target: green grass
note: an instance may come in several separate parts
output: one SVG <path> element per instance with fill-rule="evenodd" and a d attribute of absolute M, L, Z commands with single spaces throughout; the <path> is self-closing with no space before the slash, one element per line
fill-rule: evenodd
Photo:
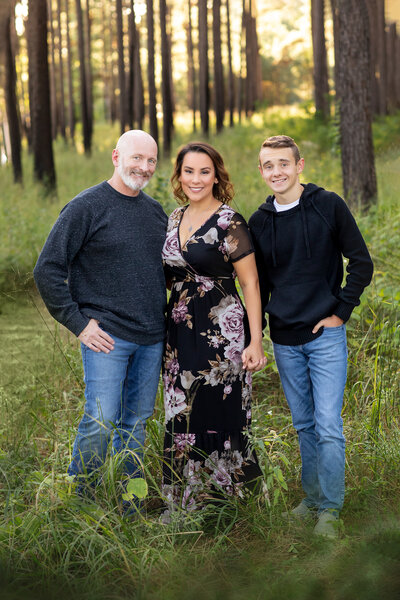
<path fill-rule="evenodd" d="M 26 598 L 133 599 L 266 599 L 371 600 L 397 597 L 400 592 L 400 406 L 400 294 L 399 277 L 400 213 L 397 188 L 400 169 L 400 147 L 394 144 L 400 128 L 398 115 L 374 124 L 380 202 L 358 220 L 375 262 L 374 280 L 348 323 L 349 374 L 343 413 L 347 443 L 347 490 L 341 539 L 333 543 L 312 538 L 312 526 L 285 522 L 280 513 L 301 498 L 298 444 L 280 386 L 268 339 L 264 344 L 269 357 L 267 369 L 255 376 L 254 441 L 268 488 L 269 502 L 256 494 L 243 503 L 233 500 L 207 507 L 204 511 L 164 526 L 159 520 L 163 420 L 161 390 L 148 431 L 148 448 L 145 467 L 149 490 L 146 513 L 133 522 L 120 519 L 118 465 L 111 457 L 107 460 L 97 504 L 79 503 L 65 474 L 82 405 L 82 375 L 78 344 L 73 336 L 54 323 L 33 291 L 31 272 L 39 250 L 61 207 L 79 191 L 111 175 L 110 152 L 118 135 L 117 128 L 97 126 L 93 155 L 89 159 L 56 142 L 56 159 L 59 188 L 57 198 L 44 197 L 41 186 L 31 183 L 31 157 L 24 156 L 25 187 L 13 186 L 9 169 L 2 170 L 2 200 L 0 208 L 0 427 L 0 586 L 2 599 Z M 211 140 L 222 151 L 236 188 L 236 205 L 247 218 L 263 200 L 267 191 L 257 171 L 257 151 L 265 136 L 285 132 L 298 140 L 306 158 L 304 181 L 313 181 L 341 193 L 340 169 L 335 128 L 322 125 L 304 113 L 282 117 L 282 112 L 270 111 Z M 163 158 L 148 189 L 169 211 L 174 207 L 168 183 L 172 162 Z M 173 150 L 192 136 L 181 128 Z"/>

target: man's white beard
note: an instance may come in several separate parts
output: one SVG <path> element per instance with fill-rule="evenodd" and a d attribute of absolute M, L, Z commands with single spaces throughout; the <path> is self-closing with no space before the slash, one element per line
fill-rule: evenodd
<path fill-rule="evenodd" d="M 121 162 L 118 166 L 118 173 L 122 180 L 124 184 L 128 187 L 133 191 L 139 191 L 145 188 L 148 183 L 149 183 L 149 179 L 145 180 L 142 184 L 140 184 L 132 179 L 132 176 L 126 174 L 124 167 L 124 166 Z"/>

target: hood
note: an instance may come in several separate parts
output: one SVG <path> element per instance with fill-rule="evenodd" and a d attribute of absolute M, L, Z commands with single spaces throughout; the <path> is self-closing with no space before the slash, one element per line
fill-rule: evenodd
<path fill-rule="evenodd" d="M 316 207 L 313 201 L 313 196 L 321 190 L 325 189 L 312 183 L 303 185 L 304 189 L 299 202 L 304 241 L 307 259 L 311 259 L 311 252 L 306 212 L 304 207 L 311 206 L 321 216 L 320 212 Z M 270 219 L 264 219 L 262 230 L 266 226 L 266 222 L 270 221 L 270 231 L 272 247 L 272 260 L 274 268 L 278 265 L 275 229 L 275 218 L 278 214 L 273 203 L 275 196 L 269 195 L 266 200 L 258 209 L 270 213 L 271 217 Z"/>

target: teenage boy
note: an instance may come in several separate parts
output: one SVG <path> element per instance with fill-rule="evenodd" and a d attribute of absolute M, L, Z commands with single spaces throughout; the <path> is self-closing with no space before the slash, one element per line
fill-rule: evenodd
<path fill-rule="evenodd" d="M 329 537 L 337 537 L 339 513 L 344 499 L 345 443 L 341 413 L 347 373 L 347 350 L 345 325 L 365 288 L 371 281 L 373 265 L 365 243 L 354 219 L 344 201 L 336 194 L 311 183 L 302 185 L 298 179 L 305 165 L 295 141 L 287 135 L 272 136 L 263 142 L 259 155 L 259 171 L 266 184 L 273 192 L 252 216 L 249 223 L 255 246 L 264 310 L 269 316 L 269 327 L 276 362 L 284 391 L 298 435 L 302 464 L 302 484 L 306 497 L 289 513 L 302 519 L 317 514 L 318 520 L 313 532 Z M 346 281 L 343 286 L 343 256 L 348 259 Z"/>

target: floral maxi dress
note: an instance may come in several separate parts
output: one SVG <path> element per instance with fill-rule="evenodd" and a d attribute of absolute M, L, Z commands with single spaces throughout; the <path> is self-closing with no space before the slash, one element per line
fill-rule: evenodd
<path fill-rule="evenodd" d="M 222 203 L 218 210 L 180 247 L 179 226 L 186 207 L 177 208 L 170 216 L 163 254 L 166 275 L 172 284 L 168 310 L 166 346 L 163 363 L 163 377 L 166 430 L 164 448 L 163 492 L 169 506 L 178 505 L 188 510 L 193 510 L 215 495 L 243 495 L 243 482 L 253 481 L 261 475 L 254 451 L 250 450 L 248 435 L 251 417 L 252 374 L 242 369 L 241 354 L 250 339 L 246 314 L 236 289 L 234 263 L 254 251 L 244 217 Z"/>

